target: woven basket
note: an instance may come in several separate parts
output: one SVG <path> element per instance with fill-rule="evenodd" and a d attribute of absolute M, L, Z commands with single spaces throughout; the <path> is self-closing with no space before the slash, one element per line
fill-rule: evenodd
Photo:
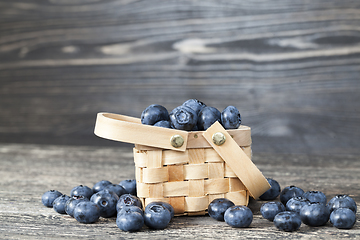
<path fill-rule="evenodd" d="M 249 195 L 256 199 L 270 187 L 266 179 L 251 161 L 251 129 L 243 125 L 234 130 L 225 130 L 218 121 L 205 131 L 191 132 L 157 127 L 141 124 L 140 119 L 111 113 L 98 113 L 95 129 L 95 134 L 103 138 L 136 144 L 133 151 L 136 170 L 137 194 L 144 206 L 154 201 L 161 201 L 170 203 L 174 208 L 176 215 L 202 215 L 206 213 L 209 203 L 216 198 L 228 198 L 237 205 L 248 205 Z M 218 142 L 219 136 L 222 141 Z"/>

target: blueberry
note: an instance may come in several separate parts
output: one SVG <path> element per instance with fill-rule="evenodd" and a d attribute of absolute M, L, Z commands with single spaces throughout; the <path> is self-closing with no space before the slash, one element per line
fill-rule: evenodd
<path fill-rule="evenodd" d="M 144 214 L 144 221 L 146 226 L 153 229 L 163 229 L 167 227 L 171 219 L 171 214 L 169 210 L 167 208 L 162 205 L 158 204 L 155 204 L 150 207 L 145 209 Z"/>
<path fill-rule="evenodd" d="M 307 199 L 301 196 L 297 197 L 294 197 L 288 200 L 286 204 L 286 210 L 289 211 L 295 212 L 299 214 L 301 209 L 304 205 L 309 205 L 310 203 L 311 202 Z"/>
<path fill-rule="evenodd" d="M 83 196 L 73 196 L 66 202 L 65 207 L 65 211 L 69 216 L 74 217 L 74 210 L 77 204 L 83 201 L 88 201 L 90 200 L 86 198 Z"/>
<path fill-rule="evenodd" d="M 221 116 L 221 122 L 224 128 L 227 129 L 236 129 L 240 126 L 241 122 L 241 118 L 240 113 L 236 107 L 232 106 L 228 106 L 222 111 Z"/>
<path fill-rule="evenodd" d="M 94 184 L 93 188 L 92 189 L 94 194 L 102 190 L 108 185 L 113 184 L 109 181 L 105 180 L 102 180 Z"/>
<path fill-rule="evenodd" d="M 235 205 L 233 202 L 225 198 L 216 198 L 218 199 L 214 199 L 208 206 L 208 214 L 213 218 L 216 220 L 220 221 L 224 221 L 224 215 L 226 210 L 231 207 Z"/>
<path fill-rule="evenodd" d="M 80 186 L 74 187 L 71 191 L 70 196 L 72 197 L 76 195 L 77 196 L 83 196 L 89 199 L 90 199 L 93 194 L 94 193 L 92 189 L 88 187 L 83 185 L 78 185 Z"/>
<path fill-rule="evenodd" d="M 90 201 L 91 201 L 98 205 L 100 209 L 100 214 L 101 216 L 106 218 L 111 217 L 116 215 L 116 205 L 119 198 L 114 192 L 105 189 L 98 192 L 91 197 Z"/>
<path fill-rule="evenodd" d="M 125 211 L 120 215 L 118 215 L 116 219 L 116 223 L 119 229 L 123 231 L 132 232 L 139 231 L 142 227 L 144 224 L 144 217 L 139 212 L 131 211 Z"/>
<path fill-rule="evenodd" d="M 137 212 L 141 214 L 141 215 L 145 215 L 144 214 L 143 210 L 140 207 L 136 206 L 123 206 L 119 212 L 118 211 L 117 215 L 120 215 L 126 212 Z"/>
<path fill-rule="evenodd" d="M 268 183 L 270 184 L 271 188 L 269 189 L 259 197 L 262 200 L 272 200 L 276 198 L 280 194 L 281 190 L 279 183 L 275 180 L 270 178 L 267 178 Z"/>
<path fill-rule="evenodd" d="M 134 179 L 126 179 L 128 180 L 124 180 L 119 183 L 119 185 L 123 187 L 128 195 L 129 194 L 136 196 L 136 180 Z"/>
<path fill-rule="evenodd" d="M 320 226 L 324 225 L 328 222 L 330 214 L 330 212 L 328 208 L 324 205 L 320 203 L 310 203 L 309 205 L 305 205 L 301 208 L 300 213 L 300 217 L 303 223 L 310 226 Z"/>
<path fill-rule="evenodd" d="M 62 195 L 60 196 L 54 200 L 53 205 L 53 209 L 57 212 L 61 214 L 66 214 L 65 209 L 66 202 L 70 199 L 70 197 L 66 195 Z"/>
<path fill-rule="evenodd" d="M 192 130 L 197 123 L 198 118 L 196 112 L 192 109 L 188 107 L 184 106 L 180 106 L 173 109 L 170 113 L 170 119 L 172 127 L 176 129 L 188 131 Z"/>
<path fill-rule="evenodd" d="M 48 191 L 43 194 L 41 199 L 44 206 L 49 207 L 53 207 L 53 203 L 55 199 L 62 195 L 62 193 L 56 190 L 52 190 Z"/>
<path fill-rule="evenodd" d="M 280 200 L 285 206 L 289 199 L 293 197 L 301 196 L 305 193 L 304 192 L 302 189 L 292 185 L 291 186 L 285 187 L 280 194 Z"/>
<path fill-rule="evenodd" d="M 172 128 L 171 125 L 170 121 L 165 120 L 161 120 L 154 124 L 154 126 L 166 128 Z"/>
<path fill-rule="evenodd" d="M 147 205 L 145 209 L 148 208 L 149 208 L 154 205 L 161 205 L 165 207 L 169 210 L 171 214 L 171 218 L 173 218 L 175 213 L 174 214 L 174 209 L 169 203 L 156 201 L 157 202 L 152 202 Z"/>
<path fill-rule="evenodd" d="M 217 109 L 216 108 L 207 106 L 208 107 L 204 107 L 200 112 L 198 116 L 198 120 L 197 125 L 199 131 L 205 130 L 211 126 L 211 125 L 217 121 L 221 122 L 221 112 Z"/>
<path fill-rule="evenodd" d="M 163 120 L 169 121 L 169 114 L 166 108 L 160 105 L 156 104 L 153 104 L 149 106 L 142 112 L 141 117 L 141 123 L 144 124 L 149 125 L 153 125 L 157 122 Z"/>
<path fill-rule="evenodd" d="M 124 194 L 126 194 L 126 190 L 121 186 L 117 184 L 111 184 L 107 185 L 104 189 L 105 190 L 111 191 L 113 192 L 119 197 Z"/>
<path fill-rule="evenodd" d="M 285 212 L 281 212 L 276 215 L 273 221 L 275 226 L 280 230 L 290 232 L 295 231 L 299 229 L 301 225 L 301 220 L 298 214 L 294 212 L 288 211 L 283 211 Z"/>
<path fill-rule="evenodd" d="M 116 205 L 116 208 L 117 212 L 121 212 L 119 211 L 125 206 L 137 206 L 142 209 L 142 204 L 139 198 L 133 195 L 129 194 L 123 194 L 119 199 Z"/>
<path fill-rule="evenodd" d="M 282 212 L 284 212 L 286 210 L 284 205 L 280 202 L 268 202 L 261 205 L 260 211 L 263 217 L 268 220 L 271 221 L 273 221 L 275 216 L 279 213 Z"/>
<path fill-rule="evenodd" d="M 190 99 L 186 101 L 182 104 L 182 105 L 190 108 L 194 110 L 196 112 L 197 116 L 201 110 L 205 107 L 207 106 L 202 102 L 196 99 Z"/>
<path fill-rule="evenodd" d="M 324 193 L 320 191 L 306 191 L 302 196 L 310 201 L 311 203 L 318 202 L 322 204 L 326 205 L 327 201 L 327 199 Z"/>
<path fill-rule="evenodd" d="M 337 208 L 333 210 L 330 215 L 330 221 L 333 226 L 340 229 L 349 229 L 353 227 L 356 221 L 356 216 L 354 212 L 351 209 L 347 208 Z"/>
<path fill-rule="evenodd" d="M 232 227 L 239 228 L 241 228 L 248 227 L 251 223 L 253 219 L 253 214 L 249 207 L 238 205 L 229 208 L 225 211 L 224 218 L 225 222 Z"/>
<path fill-rule="evenodd" d="M 356 203 L 352 198 L 347 195 L 345 195 L 341 194 L 334 197 L 328 202 L 327 206 L 330 212 L 338 208 L 347 208 L 351 209 L 355 214 L 357 210 L 357 206 Z"/>
<path fill-rule="evenodd" d="M 79 203 L 78 203 L 75 208 L 74 211 L 74 217 L 78 222 L 87 224 L 96 222 L 100 217 L 100 209 L 98 205 L 90 201 L 83 201 Z"/>

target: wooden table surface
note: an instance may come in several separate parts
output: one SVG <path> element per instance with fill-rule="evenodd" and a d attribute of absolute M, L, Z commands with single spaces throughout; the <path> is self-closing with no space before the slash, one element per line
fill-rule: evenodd
<path fill-rule="evenodd" d="M 80 147 L 10 144 L 0 144 L 0 239 L 55 239 L 59 238 L 70 239 L 142 239 L 187 239 L 191 238 L 202 239 L 228 239 L 232 238 L 255 239 L 276 239 L 281 238 L 304 239 L 335 239 L 340 238 L 355 239 L 360 237 L 360 226 L 359 219 L 351 230 L 342 230 L 332 227 L 330 223 L 322 227 L 309 227 L 303 224 L 297 232 L 289 233 L 277 230 L 271 222 L 264 219 L 259 212 L 260 206 L 264 201 L 251 200 L 249 206 L 254 214 L 254 219 L 249 228 L 237 229 L 229 227 L 226 223 L 216 221 L 208 216 L 188 217 L 175 217 L 165 230 L 150 230 L 145 226 L 140 232 L 132 233 L 123 232 L 116 227 L 115 218 L 102 218 L 96 223 L 87 225 L 79 223 L 69 216 L 56 213 L 53 209 L 44 207 L 41 202 L 41 195 L 52 188 L 69 195 L 71 190 L 75 186 L 82 184 L 92 187 L 97 181 L 105 179 L 117 183 L 125 179 L 134 178 L 134 165 L 132 157 L 132 149 L 124 147 Z M 360 156 L 348 155 L 338 155 L 326 156 L 316 155 L 266 154 L 254 153 L 253 160 L 266 177 L 275 178 L 283 188 L 290 185 L 295 185 L 305 190 L 319 190 L 324 192 L 329 199 L 340 193 L 348 194 L 360 205 L 360 188 L 359 184 L 360 168 Z"/>

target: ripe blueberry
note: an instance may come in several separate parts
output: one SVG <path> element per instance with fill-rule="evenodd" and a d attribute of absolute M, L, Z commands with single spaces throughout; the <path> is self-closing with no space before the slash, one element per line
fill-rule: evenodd
<path fill-rule="evenodd" d="M 301 196 L 299 197 L 294 197 L 288 200 L 288 202 L 286 204 L 286 210 L 288 211 L 292 211 L 297 213 L 300 214 L 300 212 L 301 208 L 305 205 L 309 205 L 310 203 L 311 202 L 307 199 Z"/>
<path fill-rule="evenodd" d="M 357 206 L 356 203 L 352 198 L 347 195 L 345 195 L 341 194 L 334 197 L 328 202 L 327 206 L 330 212 L 338 208 L 347 208 L 351 209 L 355 214 L 357 210 Z"/>
<path fill-rule="evenodd" d="M 119 185 L 123 187 L 128 195 L 129 194 L 136 196 L 136 180 L 134 179 L 126 179 L 128 180 L 124 180 L 119 183 Z"/>
<path fill-rule="evenodd" d="M 208 206 L 208 214 L 213 218 L 216 220 L 220 221 L 224 221 L 224 215 L 226 210 L 231 207 L 235 205 L 233 202 L 225 198 L 216 198 L 218 199 L 214 199 Z"/>
<path fill-rule="evenodd" d="M 232 227 L 239 228 L 241 228 L 248 227 L 251 223 L 253 219 L 253 214 L 251 210 L 247 207 L 245 206 L 236 205 L 236 206 L 229 207 L 225 212 L 224 217 L 225 222 Z"/>
<path fill-rule="evenodd" d="M 259 197 L 262 200 L 272 200 L 276 198 L 280 194 L 281 190 L 279 183 L 275 180 L 270 178 L 267 178 L 268 183 L 270 184 L 271 188 L 269 189 Z"/>
<path fill-rule="evenodd" d="M 206 105 L 202 102 L 196 99 L 190 99 L 186 101 L 185 101 L 182 105 L 190 108 L 194 110 L 198 116 L 199 113 Z"/>
<path fill-rule="evenodd" d="M 81 185 L 74 187 L 71 191 L 70 196 L 72 197 L 76 195 L 77 196 L 84 196 L 86 198 L 90 199 L 93 194 L 93 190 L 92 189 L 88 187 L 83 185 Z"/>
<path fill-rule="evenodd" d="M 351 209 L 347 208 L 335 208 L 330 215 L 330 220 L 331 224 L 337 228 L 342 229 L 349 229 L 353 227 L 356 221 L 356 216 L 354 212 Z"/>
<path fill-rule="evenodd" d="M 154 124 L 154 126 L 166 128 L 172 128 L 171 125 L 170 121 L 165 120 L 161 120 Z"/>
<path fill-rule="evenodd" d="M 74 210 L 77 204 L 83 201 L 89 201 L 89 199 L 88 199 L 83 196 L 74 196 L 68 200 L 65 205 L 65 211 L 69 216 L 74 217 Z"/>
<path fill-rule="evenodd" d="M 232 106 L 228 106 L 222 111 L 221 116 L 221 122 L 225 129 L 236 129 L 240 126 L 241 122 L 241 118 L 240 113 L 236 107 Z"/>
<path fill-rule="evenodd" d="M 117 184 L 111 184 L 107 185 L 104 189 L 105 190 L 111 191 L 113 192 L 119 197 L 127 192 L 126 191 L 122 186 L 121 186 Z"/>
<path fill-rule="evenodd" d="M 120 215 L 126 212 L 137 212 L 141 214 L 142 215 L 144 215 L 144 213 L 142 209 L 140 207 L 136 206 L 131 206 L 132 205 L 128 206 L 123 206 L 119 212 L 118 211 L 117 215 Z"/>
<path fill-rule="evenodd" d="M 324 205 L 320 203 L 311 203 L 303 206 L 300 210 L 300 217 L 303 223 L 310 226 L 320 226 L 325 225 L 328 221 L 330 216 L 330 212 L 328 208 Z"/>
<path fill-rule="evenodd" d="M 96 193 L 91 197 L 90 201 L 91 201 L 98 205 L 100 209 L 100 214 L 101 216 L 106 218 L 111 217 L 116 215 L 116 205 L 119 198 L 114 192 L 104 189 L 99 192 Z"/>
<path fill-rule="evenodd" d="M 199 131 L 205 130 L 211 126 L 211 125 L 217 121 L 221 122 L 221 112 L 217 109 L 216 108 L 207 106 L 208 107 L 204 107 L 200 112 L 198 116 L 198 120 L 197 125 Z"/>
<path fill-rule="evenodd" d="M 260 211 L 263 217 L 268 220 L 271 221 L 273 221 L 275 217 L 278 213 L 283 212 L 286 210 L 284 205 L 280 202 L 268 202 L 261 205 Z"/>
<path fill-rule="evenodd" d="M 157 202 L 152 202 L 147 205 L 145 209 L 148 208 L 149 208 L 154 205 L 161 205 L 165 207 L 169 210 L 171 214 L 171 218 L 173 218 L 175 213 L 174 214 L 174 209 L 169 203 L 156 201 Z"/>
<path fill-rule="evenodd" d="M 42 195 L 42 199 L 41 199 L 44 206 L 49 207 L 53 207 L 53 203 L 55 199 L 62 195 L 62 193 L 56 190 L 51 190 L 46 192 Z"/>
<path fill-rule="evenodd" d="M 126 206 L 137 206 L 142 209 L 142 204 L 139 198 L 133 195 L 129 194 L 123 194 L 119 199 L 116 205 L 116 208 L 117 212 L 120 212 L 123 207 Z"/>
<path fill-rule="evenodd" d="M 141 123 L 144 124 L 149 125 L 153 125 L 157 122 L 163 120 L 169 121 L 169 114 L 166 108 L 163 106 L 157 104 L 153 104 L 149 106 L 142 112 L 141 117 Z"/>
<path fill-rule="evenodd" d="M 98 205 L 90 201 L 83 201 L 79 203 L 78 203 L 74 209 L 74 217 L 78 222 L 87 224 L 96 222 L 100 217 L 100 209 Z"/>
<path fill-rule="evenodd" d="M 306 191 L 302 196 L 307 199 L 312 203 L 317 202 L 326 205 L 327 201 L 327 199 L 324 193 L 320 191 Z"/>
<path fill-rule="evenodd" d="M 298 196 L 302 196 L 304 193 L 304 191 L 302 189 L 292 185 L 291 186 L 285 187 L 280 194 L 280 201 L 285 205 L 290 198 Z"/>
<path fill-rule="evenodd" d="M 109 181 L 105 180 L 102 180 L 94 184 L 93 188 L 92 189 L 94 194 L 102 190 L 108 185 L 113 184 Z"/>
<path fill-rule="evenodd" d="M 173 109 L 170 113 L 170 119 L 172 127 L 176 129 L 189 131 L 192 130 L 197 123 L 198 117 L 195 111 L 192 109 L 188 107 L 184 106 L 180 106 Z"/>
<path fill-rule="evenodd" d="M 66 214 L 65 209 L 66 202 L 70 199 L 70 197 L 66 195 L 62 195 L 60 196 L 54 200 L 53 205 L 53 209 L 57 212 L 61 214 Z"/>
<path fill-rule="evenodd" d="M 153 229 L 163 229 L 167 227 L 171 219 L 171 214 L 169 210 L 165 207 L 159 204 L 155 204 L 148 208 L 145 208 L 144 215 L 144 221 L 146 226 Z"/>
<path fill-rule="evenodd" d="M 144 218 L 142 214 L 141 216 L 141 213 L 133 211 L 129 211 L 125 210 L 122 214 L 118 215 L 116 219 L 116 223 L 119 229 L 123 231 L 132 232 L 138 231 L 141 229 L 144 224 Z"/>
<path fill-rule="evenodd" d="M 280 230 L 290 232 L 295 231 L 299 229 L 301 225 L 301 220 L 298 214 L 294 212 L 288 211 L 283 211 L 285 212 L 281 212 L 276 215 L 273 221 L 275 226 Z"/>

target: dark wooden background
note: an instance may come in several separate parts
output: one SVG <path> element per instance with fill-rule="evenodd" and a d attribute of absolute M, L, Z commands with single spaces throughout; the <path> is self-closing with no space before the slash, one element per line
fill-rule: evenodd
<path fill-rule="evenodd" d="M 0 0 L 0 142 L 78 145 L 101 145 L 116 146 L 121 144 L 98 138 L 93 135 L 96 112 L 104 111 L 139 116 L 144 108 L 153 103 L 162 104 L 170 110 L 190 98 L 197 98 L 221 110 L 228 105 L 234 105 L 240 110 L 244 124 L 252 127 L 253 145 L 254 152 L 325 154 L 360 154 L 360 123 L 360 1 L 342 0 L 287 1 L 283 0 L 269 1 L 192 1 L 148 0 L 144 1 L 122 0 Z"/>

